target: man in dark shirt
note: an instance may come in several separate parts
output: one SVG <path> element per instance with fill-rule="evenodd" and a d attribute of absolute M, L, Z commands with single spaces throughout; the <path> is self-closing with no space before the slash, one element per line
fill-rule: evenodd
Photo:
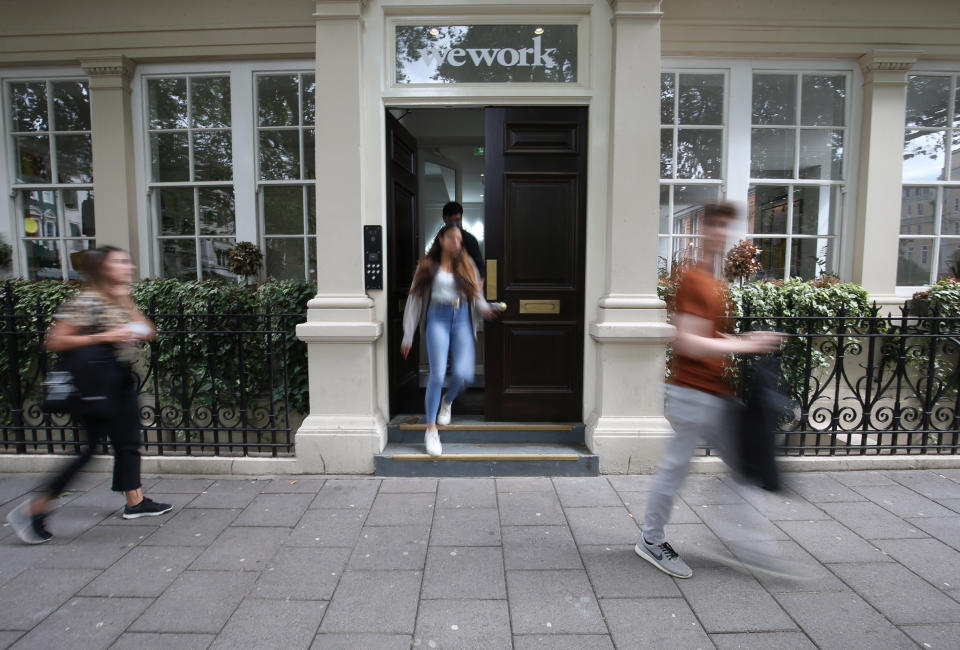
<path fill-rule="evenodd" d="M 442 212 L 444 223 L 456 225 L 462 231 L 462 245 L 469 255 L 475 264 L 481 277 L 485 278 L 485 268 L 483 262 L 483 257 L 478 240 L 470 233 L 463 228 L 462 221 L 462 216 L 463 210 L 462 205 L 454 201 L 446 203 L 443 207 Z"/>

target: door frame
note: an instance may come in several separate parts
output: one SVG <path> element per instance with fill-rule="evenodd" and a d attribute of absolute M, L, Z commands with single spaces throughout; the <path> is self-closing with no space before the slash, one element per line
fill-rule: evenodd
<path fill-rule="evenodd" d="M 593 133 L 598 127 L 607 125 L 605 119 L 600 125 L 594 119 L 595 105 L 591 94 L 584 94 L 580 84 L 571 84 L 576 92 L 569 94 L 531 96 L 524 94 L 507 97 L 462 96 L 451 102 L 451 97 L 439 95 L 419 96 L 380 96 L 378 112 L 380 128 L 379 188 L 383 202 L 381 213 L 382 222 L 386 230 L 387 186 L 385 171 L 389 154 L 385 114 L 388 110 L 398 108 L 422 109 L 427 108 L 464 108 L 483 109 L 490 106 L 559 107 L 583 107 L 587 109 L 586 193 L 587 201 L 584 217 L 586 234 L 582 250 L 584 258 L 584 306 L 581 354 L 581 387 L 582 415 L 584 422 L 593 408 L 594 398 L 593 392 L 596 380 L 595 347 L 589 332 L 589 324 L 593 318 L 589 307 L 596 304 L 602 294 L 603 252 L 591 254 L 590 241 L 603 241 L 591 232 L 598 224 L 591 222 L 593 197 L 605 187 L 599 184 L 603 179 L 596 168 L 604 154 L 595 148 Z M 397 351 L 390 349 L 388 337 L 383 335 L 380 348 L 381 376 L 382 413 L 393 413 L 390 402 L 390 366 Z M 384 269 L 386 275 L 392 271 L 392 262 L 385 250 Z M 386 291 L 382 291 L 383 300 L 377 300 L 378 307 L 388 308 Z M 418 178 L 425 162 L 421 158 L 418 162 Z M 591 268 L 591 260 L 596 260 L 600 267 Z M 387 312 L 378 309 L 378 313 L 385 317 Z M 460 192 L 460 180 L 458 176 L 458 195 Z M 599 224 L 605 230 L 606 222 Z M 389 279 L 385 275 L 385 286 Z"/>

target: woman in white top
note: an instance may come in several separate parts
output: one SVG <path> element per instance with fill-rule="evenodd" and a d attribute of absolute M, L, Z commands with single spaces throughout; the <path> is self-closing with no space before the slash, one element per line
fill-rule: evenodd
<path fill-rule="evenodd" d="M 425 442 L 427 453 L 433 456 L 440 456 L 442 452 L 437 424 L 445 425 L 450 423 L 452 403 L 462 389 L 473 380 L 475 360 L 474 344 L 479 317 L 490 318 L 495 314 L 482 295 L 479 273 L 469 255 L 463 252 L 461 229 L 453 224 L 446 224 L 439 231 L 427 255 L 420 260 L 411 287 L 404 314 L 404 335 L 400 350 L 406 359 L 418 324 L 424 328 L 430 366 L 430 375 L 425 398 L 426 429 Z M 441 393 L 446 372 L 448 355 L 452 351 L 452 365 L 451 382 L 442 400 Z"/>

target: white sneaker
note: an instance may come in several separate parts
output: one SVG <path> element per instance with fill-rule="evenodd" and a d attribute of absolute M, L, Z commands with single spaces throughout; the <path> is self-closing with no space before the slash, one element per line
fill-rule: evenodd
<path fill-rule="evenodd" d="M 427 428 L 425 435 L 425 445 L 427 453 L 431 456 L 438 457 L 442 455 L 442 447 L 440 442 L 438 430 Z"/>
<path fill-rule="evenodd" d="M 438 414 L 436 420 L 438 425 L 445 426 L 450 424 L 451 420 L 452 403 L 447 402 L 445 399 L 442 399 L 440 405 Z"/>

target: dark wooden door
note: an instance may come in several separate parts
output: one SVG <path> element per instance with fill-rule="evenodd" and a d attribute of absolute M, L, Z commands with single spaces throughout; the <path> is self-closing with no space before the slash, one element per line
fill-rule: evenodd
<path fill-rule="evenodd" d="M 485 237 L 488 298 L 505 302 L 507 307 L 500 319 L 489 324 L 486 334 L 485 415 L 488 420 L 527 421 L 582 421 L 584 307 L 587 111 L 585 107 L 520 107 L 485 109 Z"/>
<path fill-rule="evenodd" d="M 403 310 L 420 252 L 417 189 L 417 144 L 414 137 L 387 111 L 386 118 L 387 163 L 386 168 L 387 194 L 387 260 L 388 264 L 387 283 L 388 300 L 387 313 L 387 336 L 389 359 L 390 405 L 391 415 L 423 411 L 423 399 L 418 380 L 419 364 L 419 345 L 413 346 L 406 360 L 401 356 L 400 347 L 403 335 Z"/>

